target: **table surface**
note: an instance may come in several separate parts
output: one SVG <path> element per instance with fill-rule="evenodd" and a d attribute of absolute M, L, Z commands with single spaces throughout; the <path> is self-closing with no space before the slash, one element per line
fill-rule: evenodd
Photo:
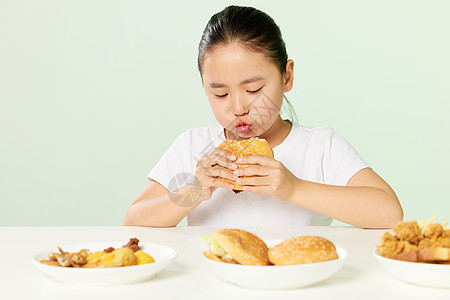
<path fill-rule="evenodd" d="M 407 283 L 390 276 L 371 254 L 379 243 L 384 230 L 367 230 L 353 227 L 325 226 L 268 228 L 262 227 L 246 229 L 267 240 L 283 239 L 300 235 L 320 235 L 349 250 L 349 255 L 343 268 L 332 277 L 315 285 L 305 288 L 289 290 L 257 290 L 240 287 L 224 281 L 212 274 L 204 262 L 201 250 L 203 242 L 201 236 L 220 228 L 193 227 L 157 228 L 129 227 L 0 227 L 1 242 L 0 253 L 1 260 L 0 275 L 0 299 L 119 299 L 143 298 L 154 299 L 296 299 L 324 299 L 328 297 L 335 299 L 450 299 L 450 289 L 428 288 Z M 59 245 L 95 242 L 126 241 L 131 237 L 138 237 L 142 242 L 157 243 L 174 248 L 179 254 L 176 260 L 154 278 L 144 282 L 121 286 L 105 287 L 84 287 L 61 284 L 44 275 L 32 265 L 31 260 L 36 253 L 54 249 Z"/>

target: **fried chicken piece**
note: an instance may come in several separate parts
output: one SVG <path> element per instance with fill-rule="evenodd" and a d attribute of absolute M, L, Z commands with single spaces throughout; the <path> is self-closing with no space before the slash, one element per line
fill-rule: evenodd
<path fill-rule="evenodd" d="M 377 246 L 377 250 L 381 255 L 385 257 L 390 256 L 397 254 L 397 239 L 388 232 L 385 232 L 382 237 L 381 240 L 382 244 Z"/>
<path fill-rule="evenodd" d="M 59 246 L 58 248 L 60 252 L 61 253 L 54 253 L 56 252 L 49 253 L 49 257 L 50 259 L 49 261 L 41 262 L 48 265 L 56 265 L 64 267 L 80 267 L 85 264 L 87 263 L 86 259 L 89 255 L 91 252 L 87 249 L 83 249 L 78 252 L 71 253 L 63 251 Z"/>
<path fill-rule="evenodd" d="M 424 238 L 420 240 L 418 244 L 418 248 L 420 249 L 431 248 L 432 242 L 431 240 L 427 238 Z"/>
<path fill-rule="evenodd" d="M 401 241 L 398 243 L 402 245 L 401 246 L 398 246 L 402 248 L 402 252 L 409 252 L 418 250 L 418 249 L 417 245 L 411 244 L 410 242 L 406 241 Z"/>
<path fill-rule="evenodd" d="M 443 247 L 450 248 L 450 236 L 443 236 L 439 238 L 440 246 Z"/>
<path fill-rule="evenodd" d="M 76 253 L 69 253 L 69 260 L 71 261 L 71 265 L 74 267 L 80 267 L 85 264 L 87 263 L 87 257 L 91 254 L 90 250 L 86 249 L 83 249 Z"/>
<path fill-rule="evenodd" d="M 400 253 L 405 252 L 415 251 L 418 249 L 417 245 L 412 244 L 408 241 L 403 240 L 399 240 L 394 236 L 392 236 L 389 232 L 385 232 L 382 237 L 381 239 L 382 243 L 380 246 L 377 246 L 377 250 L 382 256 L 387 257 L 392 257 Z"/>
<path fill-rule="evenodd" d="M 397 238 L 388 232 L 385 232 L 382 237 L 381 240 L 382 244 L 386 243 L 387 242 L 396 242 L 398 241 Z"/>
<path fill-rule="evenodd" d="M 424 238 L 420 240 L 419 245 L 419 249 L 432 248 L 444 247 L 445 248 L 450 248 L 450 237 L 448 237 L 446 232 L 441 225 L 442 224 L 435 223 L 437 224 L 432 224 L 427 227 L 424 231 Z"/>
<path fill-rule="evenodd" d="M 441 224 L 437 223 L 433 224 L 431 224 L 425 228 L 423 235 L 426 238 L 432 239 L 436 239 L 442 236 L 446 235 L 446 234 Z"/>
<path fill-rule="evenodd" d="M 59 247 L 58 248 L 60 252 L 61 253 L 52 253 L 52 257 L 56 258 L 57 262 L 63 267 L 68 267 L 73 266 L 69 257 L 69 253 L 64 251 Z"/>
<path fill-rule="evenodd" d="M 450 248 L 450 238 L 449 238 L 446 236 L 440 236 L 442 237 L 434 238 L 430 239 L 431 243 L 430 248 L 437 248 L 439 247 Z"/>
<path fill-rule="evenodd" d="M 410 221 L 406 222 L 400 222 L 392 229 L 400 240 L 407 241 L 413 244 L 417 245 L 419 242 L 423 237 L 422 232 L 419 226 L 416 221 Z"/>
<path fill-rule="evenodd" d="M 398 240 L 388 232 L 385 232 L 382 237 L 381 239 L 382 243 L 381 245 L 377 246 L 377 250 L 381 255 L 386 257 L 391 256 L 392 256 L 401 252 L 401 249 L 398 249 Z"/>
<path fill-rule="evenodd" d="M 61 266 L 56 260 L 50 259 L 52 260 L 41 260 L 40 263 L 52 266 L 62 267 Z"/>

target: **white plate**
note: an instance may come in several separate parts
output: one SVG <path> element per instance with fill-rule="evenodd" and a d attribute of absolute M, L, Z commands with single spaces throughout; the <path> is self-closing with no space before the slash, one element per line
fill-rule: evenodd
<path fill-rule="evenodd" d="M 48 252 L 57 252 L 57 248 L 42 252 L 34 256 L 32 262 L 39 270 L 51 277 L 57 281 L 67 284 L 90 286 L 106 286 L 128 284 L 147 280 L 152 278 L 159 272 L 176 259 L 178 253 L 173 249 L 163 245 L 150 243 L 141 243 L 139 245 L 142 251 L 146 252 L 154 258 L 155 262 L 148 264 L 132 266 L 112 268 L 75 268 L 51 266 L 40 263 L 41 260 L 48 259 Z M 101 243 L 90 243 L 74 245 L 62 245 L 61 248 L 67 252 L 77 252 L 83 249 L 89 249 L 91 252 L 100 251 L 109 247 L 120 248 L 125 243 L 121 242 L 103 242 Z"/>
<path fill-rule="evenodd" d="M 345 260 L 348 255 L 348 251 L 341 247 L 336 246 L 336 248 L 339 258 L 334 260 L 323 262 L 285 266 L 253 266 L 233 264 L 214 261 L 204 257 L 210 269 L 219 277 L 225 280 L 244 287 L 259 289 L 285 289 L 300 288 L 312 285 L 328 278 L 337 272 L 343 265 Z M 274 245 L 282 241 L 274 242 L 266 241 L 267 245 Z"/>
<path fill-rule="evenodd" d="M 388 272 L 395 277 L 405 281 L 419 285 L 443 288 L 450 288 L 450 265 L 429 264 L 409 262 L 386 258 L 382 256 L 374 249 L 373 254 Z"/>

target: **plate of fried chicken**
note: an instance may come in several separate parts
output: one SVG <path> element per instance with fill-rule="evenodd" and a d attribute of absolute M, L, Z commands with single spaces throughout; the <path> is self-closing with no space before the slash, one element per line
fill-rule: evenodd
<path fill-rule="evenodd" d="M 450 229 L 446 228 L 446 222 L 442 225 L 438 223 L 433 223 L 436 218 L 430 220 L 423 225 L 415 221 L 399 222 L 392 230 L 392 232 L 385 232 L 381 239 L 381 243 L 373 253 L 375 257 L 388 272 L 395 277 L 413 284 L 442 288 L 450 288 Z"/>

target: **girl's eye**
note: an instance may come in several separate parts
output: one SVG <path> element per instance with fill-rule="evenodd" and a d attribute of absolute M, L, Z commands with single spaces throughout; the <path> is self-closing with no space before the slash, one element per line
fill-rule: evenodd
<path fill-rule="evenodd" d="M 251 94 L 255 94 L 259 92 L 263 87 L 260 88 L 256 90 L 252 91 L 247 90 L 247 92 Z"/>
<path fill-rule="evenodd" d="M 228 93 L 221 95 L 216 95 L 216 94 L 214 95 L 218 98 L 223 98 L 227 96 L 229 94 Z"/>

